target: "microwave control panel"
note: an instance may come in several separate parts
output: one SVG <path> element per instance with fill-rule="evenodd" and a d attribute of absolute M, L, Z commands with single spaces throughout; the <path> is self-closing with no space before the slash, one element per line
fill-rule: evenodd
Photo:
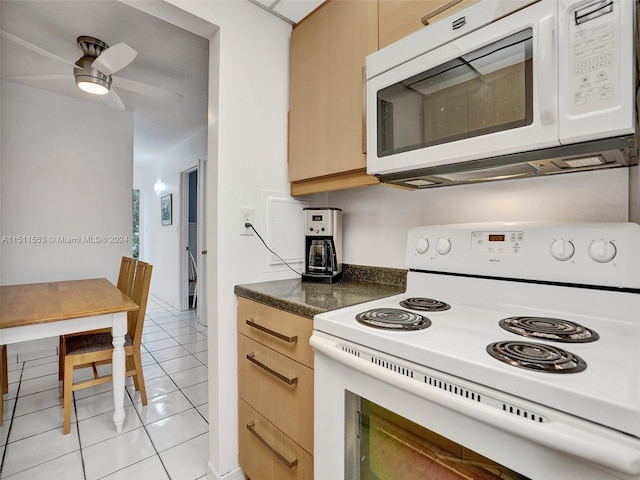
<path fill-rule="evenodd" d="M 573 63 L 573 80 L 570 87 L 571 101 L 570 113 L 577 115 L 583 114 L 616 106 L 619 101 L 620 88 L 619 77 L 619 44 L 618 29 L 620 10 L 617 0 L 598 0 L 580 6 L 574 9 L 569 17 L 570 58 Z"/>

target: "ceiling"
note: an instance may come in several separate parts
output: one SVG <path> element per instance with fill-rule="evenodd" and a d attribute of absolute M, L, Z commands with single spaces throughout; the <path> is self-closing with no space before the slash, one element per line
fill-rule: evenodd
<path fill-rule="evenodd" d="M 250 2 L 267 9 L 271 13 L 293 24 L 297 23 L 303 18 L 325 1 L 323 0 L 249 0 Z"/>
<path fill-rule="evenodd" d="M 183 96 L 181 101 L 169 101 L 121 89 L 115 89 L 128 110 L 134 112 L 134 163 L 142 166 L 190 136 L 207 122 L 208 58 L 208 39 L 218 28 L 164 2 L 131 0 L 122 2 L 113 0 L 1 0 L 0 5 L 0 30 L 28 42 L 72 63 L 83 55 L 76 42 L 77 36 L 86 35 L 95 37 L 111 45 L 124 42 L 138 52 L 134 61 L 113 75 L 160 87 Z M 74 98 L 103 104 L 99 97 L 82 92 L 75 86 L 71 66 L 63 61 L 51 58 L 10 40 L 5 34 L 0 41 L 3 79 Z M 285 21 L 294 24 L 319 5 L 323 0 L 248 0 L 253 4 L 270 12 Z M 169 23 L 157 17 L 172 19 Z M 40 76 L 28 80 L 24 76 Z M 138 8 L 154 13 L 149 15 Z M 69 76 L 60 79 L 61 73 Z M 41 77 L 49 74 L 49 79 Z"/>

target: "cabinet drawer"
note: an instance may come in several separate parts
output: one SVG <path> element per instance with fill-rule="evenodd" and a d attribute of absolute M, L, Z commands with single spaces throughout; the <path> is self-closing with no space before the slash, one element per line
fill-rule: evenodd
<path fill-rule="evenodd" d="M 238 378 L 239 396 L 300 445 L 309 452 L 313 452 L 313 370 L 239 333 L 238 338 Z"/>
<path fill-rule="evenodd" d="M 313 320 L 299 316 L 240 297 L 238 297 L 238 331 L 243 334 L 260 342 L 279 352 L 313 368 L 313 351 L 309 344 L 309 340 L 313 329 Z"/>
<path fill-rule="evenodd" d="M 241 399 L 239 403 L 239 463 L 245 474 L 252 480 L 313 480 L 313 457 L 279 430 L 255 410 Z"/>

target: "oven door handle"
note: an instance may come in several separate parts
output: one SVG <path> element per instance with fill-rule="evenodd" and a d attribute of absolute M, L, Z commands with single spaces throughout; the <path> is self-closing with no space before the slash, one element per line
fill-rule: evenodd
<path fill-rule="evenodd" d="M 396 387 L 495 428 L 501 429 L 549 448 L 631 475 L 638 475 L 640 471 L 640 450 L 637 442 L 621 433 L 617 433 L 594 424 L 582 422 L 578 419 L 566 423 L 562 418 L 554 417 L 554 411 L 544 407 L 539 408 L 551 420 L 544 422 L 535 422 L 511 415 L 491 406 L 466 399 L 423 383 L 367 361 L 353 354 L 342 351 L 342 346 L 348 349 L 348 343 L 337 339 L 333 340 L 319 335 L 315 331 L 309 341 L 315 351 L 363 374 Z"/>

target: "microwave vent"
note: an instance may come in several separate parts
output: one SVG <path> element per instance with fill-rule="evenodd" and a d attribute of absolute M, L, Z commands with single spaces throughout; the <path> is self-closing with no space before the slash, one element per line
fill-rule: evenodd
<path fill-rule="evenodd" d="M 565 160 L 565 163 L 569 166 L 573 168 L 602 165 L 602 164 L 606 163 L 603 157 L 598 155 L 599 156 L 593 156 L 584 158 L 580 158 Z"/>
<path fill-rule="evenodd" d="M 460 163 L 429 167 L 408 171 L 377 174 L 376 176 L 380 182 L 393 184 L 417 189 L 520 178 L 537 177 L 545 175 L 585 171 L 607 168 L 626 167 L 638 164 L 637 145 L 635 135 L 627 135 L 588 142 L 506 155 Z"/>
<path fill-rule="evenodd" d="M 494 180 L 503 179 L 535 173 L 541 168 L 533 163 L 524 162 L 526 163 L 486 168 L 453 173 L 442 175 L 438 175 L 438 177 L 453 182 L 466 182 L 482 180 Z"/>

